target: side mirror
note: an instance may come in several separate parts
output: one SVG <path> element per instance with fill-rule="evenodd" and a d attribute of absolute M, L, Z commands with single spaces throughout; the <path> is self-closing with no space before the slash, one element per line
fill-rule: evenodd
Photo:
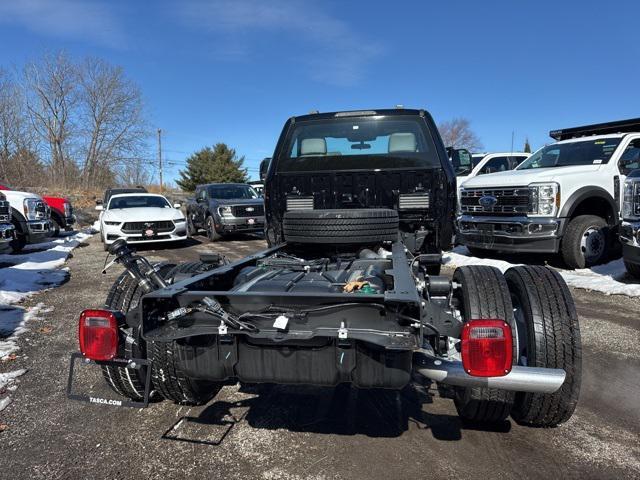
<path fill-rule="evenodd" d="M 271 159 L 270 157 L 266 158 L 265 158 L 261 161 L 259 169 L 260 179 L 264 181 L 266 177 L 268 169 Z"/>
<path fill-rule="evenodd" d="M 174 203 L 173 206 L 175 209 L 179 209 L 181 208 L 181 204 L 179 203 Z"/>
<path fill-rule="evenodd" d="M 97 206 L 96 204 L 95 210 L 98 211 L 103 211 L 104 209 L 103 205 L 102 204 L 98 204 Z"/>
<path fill-rule="evenodd" d="M 450 159 L 454 165 L 471 165 L 471 154 L 468 150 L 463 148 L 459 149 L 452 148 L 451 146 L 446 149 Z"/>

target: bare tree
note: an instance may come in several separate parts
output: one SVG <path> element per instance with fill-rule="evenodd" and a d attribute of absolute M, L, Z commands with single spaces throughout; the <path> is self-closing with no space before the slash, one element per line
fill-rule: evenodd
<path fill-rule="evenodd" d="M 143 116 L 143 104 L 141 92 L 135 84 L 126 78 L 121 67 L 111 65 L 100 59 L 89 58 L 78 66 L 79 92 L 79 133 L 81 140 L 80 150 L 83 158 L 81 165 L 83 186 L 103 185 L 112 181 L 114 172 L 120 169 L 126 177 L 133 175 L 140 177 L 144 164 L 136 160 L 146 147 L 147 133 Z"/>
<path fill-rule="evenodd" d="M 25 89 L 27 93 L 26 98 L 26 105 L 33 128 L 48 146 L 48 163 L 51 180 L 58 185 L 64 187 L 75 182 L 75 175 L 77 171 L 71 157 L 73 126 L 73 115 L 77 102 L 77 79 L 76 68 L 63 52 L 56 55 L 46 55 L 41 62 L 28 64 L 24 70 Z"/>
<path fill-rule="evenodd" d="M 37 145 L 33 130 L 26 120 L 24 109 L 24 98 L 23 93 L 14 76 L 8 72 L 0 69 L 0 178 L 18 185 L 33 184 L 34 181 L 39 183 L 43 181 L 44 170 L 37 153 Z"/>
<path fill-rule="evenodd" d="M 439 131 L 444 143 L 446 147 L 465 148 L 472 152 L 480 150 L 484 147 L 483 146 L 478 136 L 471 129 L 469 120 L 465 118 L 455 118 L 451 120 L 443 122 L 438 126 Z"/>

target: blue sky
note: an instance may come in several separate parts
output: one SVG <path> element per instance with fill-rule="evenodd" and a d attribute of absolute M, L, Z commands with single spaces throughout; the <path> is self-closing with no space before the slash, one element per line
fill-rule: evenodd
<path fill-rule="evenodd" d="M 165 157 L 170 160 L 168 178 L 174 178 L 187 156 L 200 147 L 223 140 L 246 157 L 251 176 L 256 177 L 259 160 L 271 154 L 285 118 L 313 111 L 390 107 L 397 104 L 428 109 L 437 121 L 466 116 L 487 150 L 508 150 L 515 130 L 515 145 L 520 148 L 528 135 L 534 149 L 549 141 L 549 129 L 640 116 L 640 99 L 637 86 L 640 80 L 639 2 L 549 1 L 385 1 L 237 0 L 127 1 L 105 0 L 3 0 L 0 4 L 0 65 L 11 68 L 51 50 L 64 49 L 73 56 L 94 55 L 123 66 L 144 93 L 151 124 L 164 130 Z"/>

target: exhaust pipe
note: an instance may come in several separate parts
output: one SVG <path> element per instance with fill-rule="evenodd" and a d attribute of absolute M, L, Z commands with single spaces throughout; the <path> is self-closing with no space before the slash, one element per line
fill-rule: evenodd
<path fill-rule="evenodd" d="M 415 371 L 421 375 L 434 381 L 445 384 L 464 387 L 485 387 L 511 391 L 538 393 L 554 393 L 563 385 L 567 373 L 562 369 L 557 369 L 517 366 L 513 366 L 511 372 L 505 376 L 495 377 L 479 377 L 468 375 L 463 368 L 462 362 L 453 360 L 437 359 L 431 356 L 423 354 L 419 355 L 414 367 Z"/>

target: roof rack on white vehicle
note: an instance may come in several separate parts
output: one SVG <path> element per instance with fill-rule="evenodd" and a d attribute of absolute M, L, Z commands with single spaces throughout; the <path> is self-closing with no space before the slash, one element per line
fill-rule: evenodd
<path fill-rule="evenodd" d="M 640 132 L 640 118 L 631 119 L 609 122 L 563 129 L 553 130 L 549 132 L 549 136 L 557 141 L 586 136 L 622 133 Z"/>

